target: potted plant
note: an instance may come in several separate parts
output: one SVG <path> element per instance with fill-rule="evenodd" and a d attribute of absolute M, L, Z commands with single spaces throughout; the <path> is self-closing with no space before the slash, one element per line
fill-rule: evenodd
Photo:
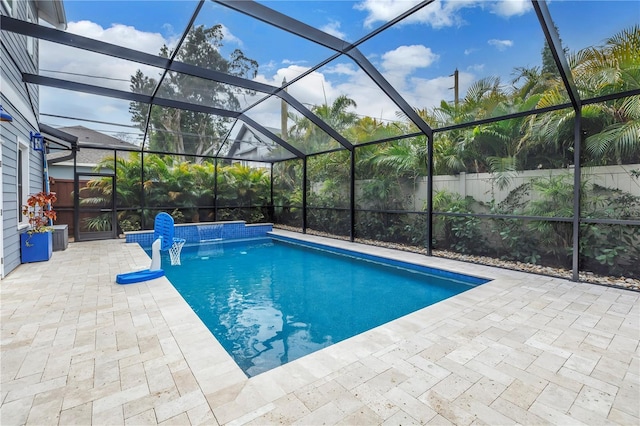
<path fill-rule="evenodd" d="M 56 214 L 51 205 L 57 200 L 56 193 L 39 192 L 30 196 L 22 209 L 22 214 L 28 217 L 29 229 L 20 235 L 21 243 L 21 259 L 22 263 L 45 261 L 50 260 L 52 253 L 52 228 L 49 223 L 56 218 Z"/>

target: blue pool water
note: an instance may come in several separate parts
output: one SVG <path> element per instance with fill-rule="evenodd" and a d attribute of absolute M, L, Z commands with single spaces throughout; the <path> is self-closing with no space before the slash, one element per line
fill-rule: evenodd
<path fill-rule="evenodd" d="M 245 373 L 251 377 L 467 290 L 487 280 L 436 270 L 427 270 L 444 276 L 398 268 L 397 261 L 392 266 L 362 259 L 340 254 L 267 238 L 242 242 L 206 244 L 183 248 L 181 256 L 182 266 L 171 266 L 167 253 L 163 255 L 162 264 L 167 276 L 175 287 Z"/>

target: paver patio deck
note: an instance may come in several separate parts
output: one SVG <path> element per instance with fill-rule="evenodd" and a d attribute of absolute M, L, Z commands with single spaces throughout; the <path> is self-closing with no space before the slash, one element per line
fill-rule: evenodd
<path fill-rule="evenodd" d="M 443 424 L 471 425 L 537 424 L 640 425 L 640 293 L 535 275 L 281 231 L 275 232 L 463 273 L 486 277 L 493 281 L 265 373 L 248 379 L 165 278 L 123 286 L 115 284 L 115 274 L 149 267 L 149 258 L 139 246 L 118 240 L 69 244 L 67 251 L 55 252 L 51 261 L 22 265 L 1 282 L 1 394 L 0 421 L 2 425 L 103 424 L 302 424 Z"/>

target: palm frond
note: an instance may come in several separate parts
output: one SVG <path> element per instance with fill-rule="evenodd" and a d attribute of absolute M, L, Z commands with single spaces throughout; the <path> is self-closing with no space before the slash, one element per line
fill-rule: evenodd
<path fill-rule="evenodd" d="M 490 171 L 495 175 L 494 180 L 501 191 L 510 185 L 512 178 L 516 176 L 517 165 L 517 161 L 515 157 L 488 157 L 487 161 L 490 167 Z"/>

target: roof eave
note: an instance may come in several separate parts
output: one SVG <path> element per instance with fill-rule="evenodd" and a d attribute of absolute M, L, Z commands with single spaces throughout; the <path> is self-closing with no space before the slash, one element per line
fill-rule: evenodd
<path fill-rule="evenodd" d="M 60 30 L 66 30 L 67 26 L 67 22 L 65 8 L 62 0 L 40 0 L 35 2 L 38 10 L 38 17 Z"/>

